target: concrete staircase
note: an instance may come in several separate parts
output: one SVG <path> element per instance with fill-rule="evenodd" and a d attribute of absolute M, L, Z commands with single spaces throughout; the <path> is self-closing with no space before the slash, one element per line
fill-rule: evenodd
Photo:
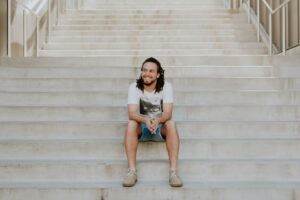
<path fill-rule="evenodd" d="M 179 170 L 185 184 L 183 188 L 171 189 L 167 184 L 168 164 L 165 144 L 147 143 L 139 145 L 138 159 L 139 181 L 135 188 L 122 188 L 121 182 L 127 167 L 122 140 L 127 120 L 126 109 L 127 88 L 139 72 L 139 65 L 145 58 L 133 57 L 123 57 L 115 63 L 111 57 L 91 58 L 60 58 L 0 59 L 0 67 L 0 160 L 0 199 L 18 200 L 23 199 L 85 199 L 89 200 L 104 199 L 251 199 L 299 200 L 300 182 L 300 144 L 300 111 L 300 82 L 297 64 L 288 68 L 289 61 L 276 63 L 273 58 L 266 56 L 219 56 L 215 57 L 187 56 L 173 58 L 161 56 L 157 58 L 165 65 L 167 79 L 174 84 L 176 104 L 174 117 L 177 122 L 181 140 L 180 163 Z M 181 66 L 188 62 L 191 66 Z"/>
<path fill-rule="evenodd" d="M 244 12 L 234 12 L 223 8 L 222 1 L 218 0 L 207 0 L 197 1 L 193 0 L 172 2 L 173 1 L 159 2 L 146 2 L 126 1 L 124 0 L 117 3 L 110 3 L 108 2 L 90 5 L 83 5 L 82 10 L 67 10 L 62 16 L 53 31 L 47 44 L 44 44 L 40 53 L 41 56 L 69 56 L 73 57 L 110 56 L 145 56 L 150 55 L 154 56 L 159 55 L 172 56 L 195 55 L 260 55 L 267 54 L 267 50 L 263 44 L 256 42 L 256 34 L 252 25 L 247 24 L 246 16 Z"/>
<path fill-rule="evenodd" d="M 0 199 L 11 200 L 31 199 L 36 200 L 57 200 L 160 199 L 247 200 L 300 200 L 300 77 L 299 58 L 272 57 L 260 55 L 256 51 L 265 51 L 263 46 L 254 42 L 254 33 L 250 25 L 244 25 L 245 29 L 241 30 L 241 25 L 230 25 L 228 30 L 216 30 L 217 24 L 209 25 L 215 30 L 191 30 L 166 27 L 166 29 L 141 30 L 124 29 L 116 25 L 106 30 L 79 31 L 67 30 L 73 20 L 62 19 L 52 34 L 51 40 L 42 52 L 43 58 L 28 58 L 0 59 Z M 181 140 L 179 171 L 184 183 L 184 188 L 170 188 L 168 184 L 168 161 L 164 143 L 148 143 L 140 144 L 138 152 L 138 169 L 139 181 L 135 188 L 122 188 L 121 182 L 126 172 L 127 166 L 123 143 L 123 139 L 127 118 L 126 110 L 127 88 L 137 77 L 142 61 L 149 56 L 156 56 L 161 62 L 166 70 L 167 80 L 173 83 L 175 94 L 175 109 L 174 118 L 177 124 Z M 182 16 L 200 15 L 198 8 L 206 13 L 205 17 L 220 15 L 219 27 L 227 27 L 226 16 L 229 24 L 238 22 L 237 17 L 243 14 L 231 13 L 223 9 L 217 1 L 204 1 L 203 5 L 196 3 L 189 7 L 198 10 L 187 12 L 180 3 L 171 5 L 172 11 L 154 11 L 159 4 L 149 4 L 150 8 L 146 12 L 138 9 L 145 4 L 136 4 L 136 11 L 124 8 L 124 13 L 128 12 L 131 27 L 139 27 L 132 23 L 135 19 L 146 18 L 150 22 L 158 19 L 155 13 L 164 13 L 171 20 L 177 21 L 184 18 L 172 16 L 173 11 L 181 7 Z M 107 14 L 117 17 L 116 22 L 127 21 L 126 17 L 119 17 L 120 10 L 112 11 L 113 5 L 100 4 L 103 11 L 67 11 L 65 16 L 80 16 L 75 26 L 80 30 L 82 26 L 77 23 L 94 16 L 94 21 L 99 21 L 98 27 L 104 26 Z M 232 37 L 232 33 L 238 35 L 230 42 L 224 40 L 213 42 L 193 42 L 202 38 L 216 39 L 218 33 L 221 37 Z M 181 33 L 191 34 L 181 43 L 173 38 L 180 38 Z M 252 42 L 238 41 L 247 32 Z M 120 34 L 124 34 L 124 43 L 114 41 Z M 147 35 L 152 39 L 147 42 L 138 42 L 138 37 L 145 39 Z M 98 38 L 104 42 L 95 43 L 94 38 Z M 186 49 L 187 55 L 181 50 L 180 45 Z M 239 27 L 241 34 L 231 27 Z M 137 41 L 130 41 L 132 33 Z M 151 34 L 156 31 L 160 35 L 155 37 Z M 160 41 L 163 37 L 168 41 L 164 43 Z M 225 53 L 234 48 L 234 53 Z M 87 3 L 84 8 L 91 9 Z M 90 39 L 93 43 L 83 42 Z M 91 20 L 83 23 L 95 23 Z M 177 27 L 185 27 L 185 23 Z"/>

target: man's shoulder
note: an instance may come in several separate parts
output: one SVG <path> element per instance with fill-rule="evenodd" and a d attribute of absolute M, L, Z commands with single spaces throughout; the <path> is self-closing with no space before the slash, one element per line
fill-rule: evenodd
<path fill-rule="evenodd" d="M 128 89 L 130 93 L 131 92 L 138 92 L 141 90 L 137 87 L 137 83 L 135 82 L 134 82 L 130 84 Z"/>
<path fill-rule="evenodd" d="M 165 81 L 164 85 L 163 90 L 167 89 L 171 89 L 172 88 L 172 84 L 170 82 L 166 81 Z"/>
<path fill-rule="evenodd" d="M 171 82 L 165 81 L 165 85 L 163 85 L 169 87 L 173 85 L 170 83 Z"/>
<path fill-rule="evenodd" d="M 136 84 L 136 82 L 132 82 L 132 84 L 131 82 L 129 86 L 132 87 L 130 86 L 135 86 Z"/>
<path fill-rule="evenodd" d="M 138 88 L 136 86 L 136 82 L 132 82 L 129 86 L 130 89 Z"/>

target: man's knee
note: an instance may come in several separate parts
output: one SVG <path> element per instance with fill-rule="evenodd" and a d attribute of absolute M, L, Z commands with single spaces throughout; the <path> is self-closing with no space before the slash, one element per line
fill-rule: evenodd
<path fill-rule="evenodd" d="M 167 121 L 166 121 L 164 125 L 166 128 L 167 129 L 176 129 L 176 125 L 174 121 L 170 120 L 169 120 Z"/>
<path fill-rule="evenodd" d="M 139 128 L 140 130 L 139 125 L 139 123 L 133 120 L 129 120 L 127 127 L 126 133 L 129 134 L 138 134 L 139 132 Z"/>
<path fill-rule="evenodd" d="M 130 128 L 137 128 L 139 125 L 139 123 L 133 120 L 129 120 L 127 127 Z"/>

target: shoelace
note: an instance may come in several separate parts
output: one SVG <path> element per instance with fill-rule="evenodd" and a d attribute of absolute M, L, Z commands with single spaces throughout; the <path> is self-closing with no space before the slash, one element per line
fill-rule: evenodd
<path fill-rule="evenodd" d="M 132 169 L 128 169 L 127 176 L 126 174 L 127 177 L 130 176 L 134 175 L 136 172 L 136 171 Z"/>
<path fill-rule="evenodd" d="M 177 177 L 177 174 L 175 170 L 171 170 L 173 171 L 170 171 L 170 177 Z"/>

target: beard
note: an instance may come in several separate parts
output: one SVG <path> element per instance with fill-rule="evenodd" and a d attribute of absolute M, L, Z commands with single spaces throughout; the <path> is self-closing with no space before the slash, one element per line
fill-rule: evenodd
<path fill-rule="evenodd" d="M 151 81 L 149 82 L 145 82 L 143 79 L 143 84 L 147 86 L 150 86 L 155 83 L 156 80 Z"/>
<path fill-rule="evenodd" d="M 141 77 L 143 81 L 143 84 L 146 86 L 150 86 L 156 82 L 157 80 L 158 79 L 151 80 L 151 77 L 149 80 L 149 77 Z"/>

